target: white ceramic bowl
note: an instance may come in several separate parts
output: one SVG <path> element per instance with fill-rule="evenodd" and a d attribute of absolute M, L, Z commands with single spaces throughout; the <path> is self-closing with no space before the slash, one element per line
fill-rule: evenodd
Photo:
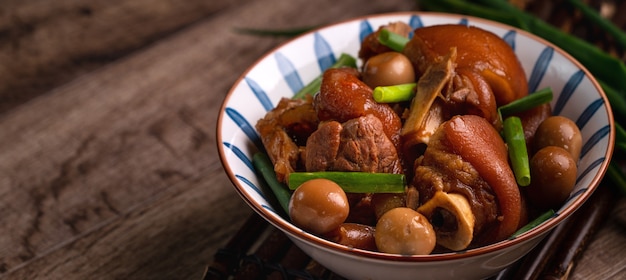
<path fill-rule="evenodd" d="M 590 196 L 601 180 L 606 170 L 612 153 L 614 141 L 613 119 L 606 97 L 590 73 L 571 57 L 555 46 L 526 32 L 504 25 L 482 19 L 458 15 L 434 13 L 394 13 L 363 17 L 330 25 L 304 34 L 274 49 L 249 68 L 234 85 L 223 103 L 217 126 L 218 148 L 224 168 L 238 192 L 248 205 L 273 225 L 286 233 L 295 244 L 321 264 L 340 275 L 350 279 L 478 279 L 494 275 L 520 258 L 529 251 L 556 226 L 573 213 Z M 362 38 L 382 25 L 395 21 L 405 21 L 415 28 L 437 24 L 454 23 L 474 25 L 495 33 L 511 44 L 525 69 L 529 82 L 529 91 L 551 86 L 554 93 L 552 104 L 554 112 L 576 121 L 583 134 L 583 148 L 580 160 L 576 185 L 565 205 L 557 211 L 557 215 L 534 229 L 514 239 L 467 251 L 423 256 L 406 256 L 373 252 L 349 248 L 323 239 L 303 231 L 279 214 L 279 206 L 270 203 L 271 193 L 265 193 L 251 163 L 253 154 L 259 150 L 262 145 L 254 128 L 257 121 L 276 105 L 281 97 L 289 97 L 327 68 L 343 52 L 356 56 Z"/>

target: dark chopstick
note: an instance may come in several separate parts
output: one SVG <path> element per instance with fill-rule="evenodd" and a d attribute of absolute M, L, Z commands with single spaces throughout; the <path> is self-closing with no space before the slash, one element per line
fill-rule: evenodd
<path fill-rule="evenodd" d="M 259 234 L 265 230 L 269 225 L 268 223 L 255 213 L 250 216 L 239 230 L 229 241 L 226 245 L 215 254 L 213 262 L 208 267 L 205 275 L 204 280 L 215 280 L 228 278 L 239 265 L 241 255 L 245 254 L 252 245 L 256 242 L 259 237 Z"/>
<path fill-rule="evenodd" d="M 592 238 L 596 231 L 607 218 L 616 201 L 616 196 L 610 187 L 603 183 L 594 193 L 584 205 L 579 209 L 567 220 L 556 228 L 526 256 L 509 268 L 500 273 L 495 279 L 567 279 L 575 264 L 586 248 L 588 241 Z"/>
<path fill-rule="evenodd" d="M 541 279 L 567 279 L 571 272 L 593 236 L 607 218 L 616 202 L 617 197 L 610 186 L 603 184 L 598 188 L 588 202 L 583 205 L 579 212 L 573 214 L 576 218 L 573 226 L 567 237 L 563 242 L 553 259 L 543 271 Z"/>
<path fill-rule="evenodd" d="M 267 268 L 266 264 L 278 262 L 283 256 L 290 246 L 290 241 L 286 235 L 279 230 L 270 227 L 270 234 L 263 241 L 258 248 L 252 255 L 243 258 L 243 262 L 240 268 L 236 272 L 233 279 L 257 279 L 262 276 L 266 276 L 269 271 Z M 259 231 L 256 235 L 260 235 Z"/>
<path fill-rule="evenodd" d="M 306 279 L 308 278 L 312 278 L 314 277 L 304 270 L 307 265 L 311 262 L 311 258 L 298 247 L 294 244 L 291 245 L 285 254 L 280 261 L 276 265 L 273 272 L 269 272 L 267 279 L 270 280 L 290 279 L 294 278 L 291 274 L 300 274 L 298 278 Z"/>
<path fill-rule="evenodd" d="M 520 261 L 515 269 L 505 271 L 507 275 L 500 279 L 537 279 L 547 264 L 553 257 L 553 256 L 570 230 L 576 219 L 571 218 L 558 226 L 543 240 Z"/>

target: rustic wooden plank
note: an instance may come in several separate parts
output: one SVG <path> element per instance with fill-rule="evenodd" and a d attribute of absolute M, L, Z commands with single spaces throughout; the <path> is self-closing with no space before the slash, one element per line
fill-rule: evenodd
<path fill-rule="evenodd" d="M 0 273 L 11 279 L 26 279 L 46 275 L 53 279 L 70 276 L 80 279 L 111 275 L 121 278 L 145 276 L 177 276 L 169 273 L 178 262 L 184 270 L 188 264 L 208 263 L 207 256 L 199 256 L 197 252 L 215 251 L 216 240 L 227 240 L 225 235 L 234 232 L 237 225 L 230 220 L 250 213 L 228 185 L 218 160 L 215 139 L 215 122 L 220 103 L 236 77 L 265 52 L 287 39 L 283 38 L 259 38 L 233 33 L 232 28 L 239 26 L 285 27 L 319 25 L 359 15 L 412 9 L 414 2 L 398 1 L 362 5 L 361 1 L 299 1 L 298 5 L 283 1 L 250 1 L 245 5 L 233 6 L 121 58 L 0 115 L 0 148 L 0 213 L 6 213 L 0 223 Z M 226 211 L 218 211 L 211 207 L 212 196 L 238 202 Z M 189 229 L 200 215 L 205 215 L 203 229 Z M 209 199 L 205 205 L 195 200 L 188 208 L 184 205 L 197 197 Z M 222 228 L 206 227 L 208 222 L 229 226 Z"/>
<path fill-rule="evenodd" d="M 595 236 L 596 238 L 592 239 L 587 248 L 582 254 L 576 265 L 571 272 L 571 279 L 575 280 L 592 279 L 622 279 L 626 273 L 626 258 L 624 258 L 624 252 L 626 252 L 626 197 L 621 197 L 616 206 L 611 213 L 608 220 L 604 223 L 603 227 L 599 229 Z"/>
<path fill-rule="evenodd" d="M 179 0 L 138 0 L 134 1 L 112 0 L 60 0 L 52 1 L 21 0 L 17 1 L 1 1 L 0 6 L 0 113 L 4 112 L 78 76 L 140 49 L 183 28 L 233 5 L 245 5 L 246 1 L 218 1 L 186 0 L 183 5 Z"/>
<path fill-rule="evenodd" d="M 251 212 L 239 197 L 230 188 L 228 180 L 223 174 L 214 174 L 213 178 L 209 176 L 196 177 L 195 181 L 174 186 L 155 200 L 139 206 L 134 210 L 106 222 L 69 242 L 60 244 L 43 255 L 31 260 L 23 266 L 5 275 L 7 279 L 201 279 L 206 265 L 223 240 L 227 240 L 230 233 L 235 232 Z M 219 187 L 227 190 L 209 192 L 212 187 Z M 224 218 L 230 222 L 224 223 Z M 222 227 L 216 228 L 216 223 Z M 221 215 L 210 214 L 217 212 Z"/>

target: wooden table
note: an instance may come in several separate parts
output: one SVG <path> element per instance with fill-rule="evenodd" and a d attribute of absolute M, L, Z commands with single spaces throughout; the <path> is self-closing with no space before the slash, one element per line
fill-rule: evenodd
<path fill-rule="evenodd" d="M 238 27 L 271 28 L 288 28 L 319 25 L 366 14 L 418 9 L 416 1 L 400 0 L 373 1 L 185 0 L 58 0 L 54 1 L 7 0 L 0 2 L 0 277 L 7 279 L 200 279 L 219 248 L 224 245 L 253 212 L 235 192 L 222 169 L 216 148 L 215 123 L 222 99 L 242 72 L 263 54 L 287 39 L 283 37 L 256 37 L 233 32 Z M 575 279 L 606 278 L 626 275 L 626 199 L 621 198 L 607 221 L 591 241 L 570 278 Z"/>

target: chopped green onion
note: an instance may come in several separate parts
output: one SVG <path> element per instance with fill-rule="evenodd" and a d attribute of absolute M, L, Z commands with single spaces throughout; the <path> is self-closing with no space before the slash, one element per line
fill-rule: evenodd
<path fill-rule="evenodd" d="M 373 92 L 373 96 L 374 100 L 380 103 L 393 103 L 407 101 L 411 100 L 415 94 L 416 83 L 407 83 L 409 84 L 404 84 L 388 86 L 378 86 L 374 88 Z"/>
<path fill-rule="evenodd" d="M 545 88 L 538 91 L 499 107 L 498 110 L 503 118 L 522 112 L 535 107 L 542 104 L 547 103 L 551 101 L 553 97 L 553 93 L 551 88 Z"/>
<path fill-rule="evenodd" d="M 289 202 L 291 197 L 291 193 L 287 187 L 282 183 L 277 180 L 276 175 L 274 171 L 274 167 L 269 157 L 265 153 L 261 152 L 258 152 L 253 155 L 253 164 L 256 170 L 260 173 L 278 201 L 278 202 L 285 212 L 285 213 L 289 213 Z"/>
<path fill-rule="evenodd" d="M 547 220 L 555 216 L 555 211 L 551 209 L 550 209 L 539 216 L 532 221 L 521 228 L 514 233 L 513 233 L 509 239 L 513 239 L 522 234 L 536 227 Z"/>
<path fill-rule="evenodd" d="M 303 98 L 308 95 L 313 95 L 319 91 L 321 85 L 323 73 L 322 73 L 308 84 L 298 91 L 292 98 L 297 99 Z M 356 62 L 356 58 L 343 52 L 337 60 L 330 68 L 335 68 L 346 67 L 357 68 Z"/>
<path fill-rule="evenodd" d="M 508 147 L 509 156 L 514 174 L 518 185 L 523 186 L 529 186 L 531 179 L 530 175 L 529 158 L 521 121 L 519 117 L 512 116 L 504 119 L 504 137 Z"/>
<path fill-rule="evenodd" d="M 617 123 L 616 122 L 615 129 L 616 136 L 615 139 L 615 147 L 619 148 L 622 152 L 626 153 L 626 131 L 622 126 Z"/>
<path fill-rule="evenodd" d="M 405 37 L 393 32 L 383 28 L 380 31 L 378 39 L 380 43 L 390 48 L 395 51 L 400 52 L 404 51 L 403 50 L 405 45 L 409 42 L 409 38 Z"/>
<path fill-rule="evenodd" d="M 598 81 L 605 93 L 609 101 L 610 105 L 613 110 L 613 112 L 617 114 L 624 119 L 626 116 L 626 97 L 619 92 L 602 81 Z"/>
<path fill-rule="evenodd" d="M 321 172 L 294 172 L 289 174 L 288 179 L 288 183 L 289 189 L 294 190 L 306 181 L 313 179 L 322 178 L 330 180 L 338 184 L 346 193 L 404 193 L 406 184 L 405 175 L 401 174 L 381 173 L 353 172 L 344 172 L 325 171 Z"/>

